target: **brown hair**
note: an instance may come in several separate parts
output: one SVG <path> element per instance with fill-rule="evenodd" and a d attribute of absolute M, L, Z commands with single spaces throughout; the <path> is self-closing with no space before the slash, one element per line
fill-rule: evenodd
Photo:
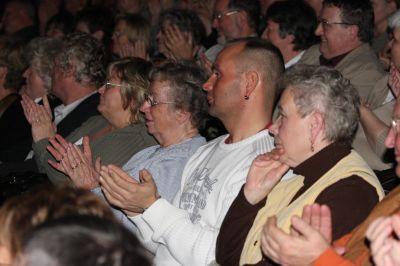
<path fill-rule="evenodd" d="M 26 194 L 12 198 L 5 202 L 0 211 L 0 244 L 8 248 L 13 258 L 21 252 L 21 243 L 25 234 L 36 226 L 50 220 L 71 215 L 79 215 L 88 214 L 106 218 L 113 220 L 115 219 L 111 210 L 108 205 L 91 192 L 81 189 L 77 189 L 69 186 L 57 187 L 47 185 L 35 188 Z"/>

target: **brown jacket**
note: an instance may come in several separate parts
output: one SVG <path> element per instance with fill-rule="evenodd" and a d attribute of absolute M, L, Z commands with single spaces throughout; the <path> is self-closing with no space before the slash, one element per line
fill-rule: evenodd
<path fill-rule="evenodd" d="M 369 45 L 370 44 L 363 44 L 349 53 L 335 66 L 335 69 L 339 70 L 345 78 L 349 79 L 352 84 L 358 91 L 362 99 L 366 100 L 366 102 L 370 104 L 373 109 L 381 105 L 388 96 L 387 77 L 382 66 L 377 57 Z M 303 64 L 320 65 L 319 58 L 321 54 L 319 50 L 319 45 L 315 45 L 306 50 L 299 62 Z"/>

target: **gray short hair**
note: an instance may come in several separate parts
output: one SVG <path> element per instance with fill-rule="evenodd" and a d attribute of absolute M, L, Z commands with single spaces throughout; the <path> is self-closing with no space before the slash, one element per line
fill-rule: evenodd
<path fill-rule="evenodd" d="M 62 44 L 60 40 L 48 37 L 39 37 L 30 41 L 25 50 L 25 57 L 31 68 L 34 68 L 37 73 L 44 83 L 45 89 L 48 93 L 50 91 L 51 87 L 52 78 L 51 77 L 54 65 L 54 61 L 55 57 L 61 50 Z"/>
<path fill-rule="evenodd" d="M 290 88 L 294 98 L 294 102 L 298 109 L 298 113 L 303 117 L 310 115 L 314 110 L 324 115 L 325 122 L 325 138 L 330 141 L 350 144 L 356 132 L 359 120 L 359 114 L 360 98 L 355 88 L 350 84 L 349 80 L 345 79 L 339 71 L 326 67 L 302 65 L 300 64 L 290 69 L 284 76 L 282 83 L 283 88 Z"/>
<path fill-rule="evenodd" d="M 205 93 L 202 89 L 202 86 L 207 79 L 204 71 L 195 64 L 187 61 L 173 62 L 168 61 L 163 64 L 153 69 L 150 79 L 152 83 L 154 80 L 167 82 L 170 88 L 168 95 L 171 101 L 175 102 L 174 107 L 177 109 L 185 110 L 191 114 L 191 122 L 194 128 L 199 129 L 203 127 L 208 114 L 208 105 Z"/>
<path fill-rule="evenodd" d="M 79 83 L 86 86 L 93 85 L 98 88 L 104 83 L 105 77 L 105 51 L 103 45 L 97 40 L 88 34 L 82 33 L 72 33 L 64 37 L 62 51 L 57 56 L 59 66 L 65 71 L 70 70 L 73 66 L 75 80 Z"/>

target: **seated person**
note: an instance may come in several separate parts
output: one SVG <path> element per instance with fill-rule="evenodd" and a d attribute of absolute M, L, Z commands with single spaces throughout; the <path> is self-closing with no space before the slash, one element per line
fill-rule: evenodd
<path fill-rule="evenodd" d="M 285 64 L 285 69 L 286 69 L 295 64 L 300 60 L 305 50 L 318 42 L 318 38 L 314 33 L 317 27 L 317 17 L 313 9 L 306 3 L 302 1 L 278 1 L 269 6 L 265 17 L 266 23 L 266 27 L 261 38 L 268 40 L 280 50 Z"/>
<path fill-rule="evenodd" d="M 22 243 L 25 236 L 30 230 L 46 221 L 72 215 L 93 215 L 111 220 L 115 219 L 109 207 L 91 193 L 83 190 L 70 187 L 61 187 L 45 186 L 32 189 L 31 191 L 21 196 L 15 197 L 8 200 L 4 203 L 0 209 L 0 264 L 11 264 L 22 250 Z"/>
<path fill-rule="evenodd" d="M 48 98 L 52 111 L 56 105 L 60 104 L 59 100 L 50 94 L 52 81 L 52 74 L 55 55 L 61 50 L 61 41 L 51 38 L 39 37 L 32 40 L 25 48 L 24 55 L 29 65 L 23 75 L 26 84 L 20 89 L 19 93 L 24 94 L 34 101 L 39 104 L 43 104 L 43 96 L 48 94 Z M 15 118 L 12 122 L 13 129 L 18 123 L 24 122 L 29 129 L 24 131 L 23 131 L 27 136 L 26 141 L 18 141 L 18 143 L 8 143 L 12 147 L 0 149 L 0 160 L 6 162 L 13 161 L 17 161 L 21 162 L 32 157 L 33 155 L 33 151 L 31 151 L 32 143 L 32 137 L 29 122 L 24 117 L 19 120 Z M 23 110 L 20 101 L 18 101 L 20 115 L 23 115 Z M 13 132 L 13 138 L 20 133 Z M 13 114 L 18 114 L 18 111 Z"/>
<path fill-rule="evenodd" d="M 340 71 L 343 76 L 348 79 L 358 92 L 361 98 L 373 108 L 375 108 L 385 103 L 388 96 L 387 79 L 386 74 L 379 60 L 369 44 L 373 37 L 373 10 L 370 1 L 350 0 L 324 0 L 320 17 L 320 22 L 315 32 L 321 39 L 320 45 L 315 45 L 306 50 L 299 62 L 299 63 L 332 67 Z"/>
<path fill-rule="evenodd" d="M 147 132 L 144 123 L 144 119 L 140 113 L 139 109 L 145 99 L 145 94 L 148 90 L 149 82 L 148 75 L 151 69 L 151 63 L 138 58 L 131 58 L 114 62 L 108 67 L 107 81 L 99 90 L 100 96 L 100 102 L 97 108 L 102 115 L 93 117 L 69 135 L 66 140 L 73 143 L 82 144 L 84 136 L 89 136 L 91 140 L 91 146 L 94 158 L 100 157 L 105 164 L 115 164 L 121 166 L 125 164 L 134 154 L 143 149 L 155 144 L 154 140 Z M 33 147 L 37 164 L 54 184 L 61 184 L 69 180 L 67 176 L 52 167 L 48 162 L 51 156 L 46 149 L 49 143 L 55 147 L 59 145 L 57 140 L 64 141 L 60 135 L 55 136 L 55 132 L 48 107 L 36 105 L 24 98 L 23 104 L 27 118 L 32 126 L 32 134 L 34 141 Z M 59 161 L 64 160 L 65 151 L 54 158 Z M 88 146 L 89 139 L 85 138 L 84 143 Z"/>
<path fill-rule="evenodd" d="M 53 112 L 50 111 L 50 107 L 45 97 L 43 99 L 49 110 L 49 115 L 54 115 L 54 123 L 57 127 L 57 133 L 64 137 L 67 136 L 91 117 L 99 114 L 96 108 L 100 99 L 97 89 L 104 81 L 104 50 L 101 44 L 96 40 L 88 35 L 79 33 L 75 33 L 67 36 L 63 39 L 61 49 L 55 56 L 52 74 L 51 89 L 52 94 L 60 100 L 61 104 L 54 108 Z M 22 162 L 15 162 L 0 165 L 0 175 L 3 176 L 13 172 L 24 172 L 29 171 L 38 172 L 38 167 L 33 159 Z M 23 96 L 24 102 L 30 102 L 36 108 L 43 108 L 28 97 Z M 48 130 L 47 135 L 53 135 L 56 129 L 44 127 Z M 34 122 L 40 125 L 47 120 L 40 121 L 40 117 L 36 117 Z M 38 141 L 34 133 L 32 136 L 34 142 Z"/>
<path fill-rule="evenodd" d="M 365 162 L 350 146 L 359 118 L 359 97 L 351 84 L 336 70 L 324 67 L 297 65 L 286 73 L 282 86 L 284 90 L 278 106 L 279 116 L 271 128 L 277 147 L 274 152 L 262 155 L 255 159 L 251 167 L 245 184 L 229 210 L 222 225 L 217 242 L 217 262 L 224 265 L 245 264 L 257 264 L 264 265 L 268 262 L 263 259 L 260 246 L 263 225 L 268 217 L 276 215 L 279 228 L 288 233 L 290 229 L 290 219 L 293 214 L 301 215 L 304 206 L 315 202 L 328 205 L 332 210 L 333 239 L 337 239 L 350 231 L 367 216 L 373 207 L 383 198 L 384 194 L 380 184 L 374 173 Z M 285 171 L 291 168 L 297 176 L 279 181 Z"/>
<path fill-rule="evenodd" d="M 150 266 L 148 255 L 136 237 L 130 232 L 118 223 L 100 217 L 89 215 L 74 215 L 64 217 L 46 222 L 40 225 L 24 237 L 21 254 L 13 265 L 24 266 L 41 266 L 46 265 L 69 266 L 103 265 L 114 266 Z"/>
<path fill-rule="evenodd" d="M 215 259 L 215 242 L 220 227 L 227 210 L 243 184 L 252 160 L 258 155 L 273 149 L 273 140 L 267 129 L 270 124 L 276 92 L 277 81 L 283 71 L 283 64 L 278 50 L 270 44 L 258 39 L 250 39 L 230 44 L 218 55 L 213 74 L 203 86 L 210 106 L 209 113 L 221 119 L 230 133 L 220 137 L 199 148 L 188 161 L 183 170 L 180 187 L 172 203 L 158 196 L 157 187 L 149 172 L 142 172 L 141 183 L 125 181 L 131 179 L 119 174 L 110 167 L 102 166 L 100 185 L 109 202 L 114 205 L 130 212 L 129 218 L 138 228 L 138 235 L 144 244 L 155 256 L 155 264 L 172 265 L 210 265 Z M 125 205 L 121 194 L 129 194 L 129 206 Z M 130 193 L 126 193 L 128 185 Z"/>
<path fill-rule="evenodd" d="M 24 160 L 30 149 L 31 136 L 28 123 L 24 116 L 22 107 L 20 102 L 21 98 L 18 93 L 24 82 L 23 73 L 26 67 L 26 64 L 23 55 L 24 48 L 21 43 L 9 38 L 2 37 L 0 41 L 0 130 L 1 134 L 0 143 L 0 161 L 5 162 Z"/>
<path fill-rule="evenodd" d="M 202 22 L 195 12 L 189 10 L 175 9 L 170 9 L 165 11 L 160 15 L 159 30 L 157 34 L 157 44 L 158 52 L 168 59 L 179 60 L 198 60 L 199 59 L 200 52 L 205 51 L 201 43 L 205 37 L 205 29 Z"/>
<path fill-rule="evenodd" d="M 151 26 L 149 22 L 143 17 L 137 14 L 130 14 L 128 15 L 123 15 L 117 16 L 114 30 L 112 36 L 112 52 L 115 56 L 120 58 L 129 57 L 137 57 L 142 58 L 148 60 L 151 46 Z"/>
<path fill-rule="evenodd" d="M 262 245 L 263 252 L 274 261 L 281 264 L 325 265 L 370 265 L 372 256 L 377 265 L 398 265 L 400 226 L 398 214 L 400 214 L 400 185 L 393 189 L 372 211 L 367 218 L 352 231 L 331 244 L 331 218 L 329 207 L 325 206 L 306 206 L 303 212 L 308 212 L 307 217 L 292 217 L 292 228 L 300 233 L 297 235 L 289 235 L 277 228 L 274 219 L 266 223 L 263 230 Z M 394 107 L 392 125 L 385 141 L 385 145 L 389 148 L 394 148 L 396 155 L 400 152 L 400 103 L 398 99 Z M 397 156 L 396 176 L 400 176 L 400 170 L 399 157 Z M 275 245 L 271 245 L 270 239 L 274 239 Z M 366 242 L 366 234 L 371 243 Z M 313 224 L 311 220 L 319 221 Z"/>
<path fill-rule="evenodd" d="M 204 125 L 204 120 L 207 115 L 208 106 L 205 93 L 200 89 L 206 79 L 205 74 L 195 65 L 168 62 L 152 70 L 149 91 L 140 109 L 145 115 L 147 129 L 149 133 L 153 135 L 159 144 L 147 148 L 137 153 L 121 168 L 115 165 L 111 166 L 112 171 L 123 175 L 124 187 L 129 192 L 131 182 L 138 183 L 142 175 L 141 171 L 146 170 L 152 175 L 158 188 L 158 192 L 161 197 L 171 202 L 180 187 L 183 168 L 188 160 L 201 145 L 205 144 L 205 139 L 199 135 L 198 128 Z M 84 156 L 91 153 L 90 147 L 84 146 L 84 152 L 77 148 L 70 149 L 71 144 L 62 142 L 55 154 L 56 159 L 61 153 L 66 153 L 66 158 L 59 163 L 52 163 L 58 170 L 63 172 L 70 177 L 76 186 L 91 189 L 97 188 L 95 193 L 102 194 L 99 185 L 99 170 L 92 164 L 93 158 Z M 124 205 L 129 205 L 129 198 L 131 193 L 120 193 Z M 134 226 L 125 216 L 118 212 L 126 226 L 133 228 Z M 129 215 L 129 211 L 124 212 Z"/>

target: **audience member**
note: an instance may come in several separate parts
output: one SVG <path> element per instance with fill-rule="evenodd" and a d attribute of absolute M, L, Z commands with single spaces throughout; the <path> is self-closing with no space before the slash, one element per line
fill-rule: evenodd
<path fill-rule="evenodd" d="M 321 41 L 319 45 L 315 45 L 308 49 L 302 57 L 299 63 L 333 67 L 341 72 L 344 77 L 350 80 L 351 84 L 356 88 L 362 99 L 375 108 L 383 104 L 388 96 L 387 79 L 380 63 L 369 44 L 373 37 L 373 11 L 370 1 L 356 0 L 325 0 L 320 18 L 320 22 L 315 34 L 321 37 Z"/>
<path fill-rule="evenodd" d="M 113 17 L 111 12 L 103 8 L 99 7 L 91 7 L 85 9 L 81 11 L 76 15 L 75 22 L 75 31 L 89 34 L 96 39 L 101 42 L 102 42 L 105 48 L 108 49 L 111 39 L 111 35 L 113 27 Z"/>
<path fill-rule="evenodd" d="M 21 98 L 18 93 L 24 81 L 23 75 L 26 65 L 23 55 L 24 48 L 21 42 L 16 42 L 9 38 L 3 37 L 0 44 L 0 130 L 1 134 L 0 141 L 0 161 L 5 162 L 23 160 L 30 149 L 31 137 L 29 128 L 29 124 L 24 117 L 23 110 L 20 101 Z"/>
<path fill-rule="evenodd" d="M 281 87 L 285 88 L 278 105 L 279 115 L 271 128 L 277 147 L 275 151 L 258 157 L 252 164 L 245 184 L 228 212 L 222 225 L 217 244 L 217 262 L 224 265 L 245 264 L 256 264 L 267 265 L 267 261 L 263 259 L 260 246 L 263 226 L 268 217 L 276 215 L 279 228 L 288 233 L 290 229 L 290 219 L 292 215 L 301 215 L 304 205 L 316 202 L 329 206 L 332 211 L 332 238 L 336 239 L 349 232 L 367 216 L 371 210 L 384 196 L 382 188 L 374 173 L 360 156 L 350 146 L 356 130 L 359 118 L 359 97 L 351 84 L 336 70 L 324 67 L 297 65 L 286 74 Z M 283 174 L 290 166 L 297 176 L 279 182 Z"/>
<path fill-rule="evenodd" d="M 106 218 L 111 220 L 115 219 L 109 207 L 91 193 L 83 190 L 67 187 L 56 188 L 54 187 L 44 186 L 33 189 L 29 192 L 21 196 L 12 198 L 6 201 L 0 209 L 0 245 L 1 249 L 0 256 L 0 264 L 11 264 L 14 260 L 22 252 L 22 243 L 23 239 L 30 230 L 44 222 L 70 215 L 93 215 Z"/>
<path fill-rule="evenodd" d="M 40 35 L 45 36 L 47 24 L 51 18 L 59 14 L 60 14 L 61 4 L 62 6 L 62 0 L 39 0 L 38 2 L 37 15 L 38 18 Z"/>
<path fill-rule="evenodd" d="M 395 0 L 371 0 L 372 5 L 374 13 L 374 37 L 372 41 L 372 47 L 376 54 L 382 51 L 382 50 L 389 39 L 388 32 L 388 19 L 398 8 Z"/>
<path fill-rule="evenodd" d="M 18 0 L 9 0 L 6 4 L 2 19 L 3 29 L 5 34 L 12 37 L 17 39 L 25 43 L 29 42 L 31 39 L 39 35 L 38 30 L 35 24 L 36 15 L 36 11 L 34 6 L 30 1 Z"/>
<path fill-rule="evenodd" d="M 46 133 L 51 131 L 52 124 L 50 119 L 40 115 L 44 112 L 25 104 L 28 120 L 32 125 L 32 133 L 35 142 L 33 146 L 36 161 L 42 172 L 46 173 L 50 180 L 55 184 L 63 184 L 68 180 L 62 165 L 71 158 L 66 157 L 66 149 L 78 149 L 73 143 L 77 145 L 83 144 L 85 150 L 89 151 L 89 137 L 93 157 L 99 163 L 98 157 L 106 164 L 124 165 L 134 154 L 143 149 L 155 144 L 154 140 L 147 132 L 139 109 L 144 101 L 149 84 L 148 75 L 151 68 L 151 64 L 139 58 L 132 58 L 114 62 L 108 67 L 107 82 L 98 90 L 101 95 L 100 102 L 97 108 L 101 115 L 92 117 L 64 139 L 59 135 L 54 136 Z M 70 161 L 72 171 L 76 171 L 81 162 Z M 80 187 L 88 189 L 93 189 L 93 183 L 86 183 Z M 59 163 L 50 161 L 51 157 L 47 149 Z M 35 117 L 39 118 L 39 122 L 34 121 Z"/>
<path fill-rule="evenodd" d="M 60 51 L 61 46 L 61 42 L 57 40 L 49 38 L 41 38 L 39 37 L 32 40 L 25 49 L 24 54 L 25 60 L 30 64 L 23 74 L 26 84 L 19 91 L 20 94 L 25 94 L 30 98 L 37 103 L 42 104 L 43 96 L 49 94 L 51 90 L 51 74 L 53 69 L 54 59 L 55 55 Z M 10 133 L 9 137 L 4 133 L 3 137 L 7 136 L 3 141 L 7 144 L 0 149 L 0 160 L 4 162 L 21 162 L 26 159 L 32 145 L 32 137 L 29 123 L 24 116 L 22 107 L 19 100 L 14 103 L 19 106 L 12 110 L 13 115 L 8 117 L 8 124 L 3 124 L 4 131 Z M 59 100 L 49 97 L 52 109 L 59 104 Z M 31 155 L 27 157 L 32 158 Z"/>
<path fill-rule="evenodd" d="M 116 55 L 121 58 L 128 57 L 137 57 L 148 60 L 149 56 L 151 40 L 151 26 L 149 22 L 143 17 L 138 15 L 129 14 L 131 15 L 122 15 L 117 17 L 116 21 L 116 25 L 113 33 L 112 40 L 113 40 L 112 47 L 112 52 Z"/>
<path fill-rule="evenodd" d="M 73 30 L 73 18 L 70 14 L 66 13 L 60 13 L 50 18 L 46 25 L 45 30 L 45 36 L 50 37 L 61 39 L 72 32 Z"/>
<path fill-rule="evenodd" d="M 105 193 L 109 202 L 115 206 L 123 206 L 125 213 L 129 215 L 129 209 L 125 206 L 130 206 L 130 189 L 136 188 L 130 184 L 139 182 L 142 175 L 141 171 L 145 169 L 152 175 L 158 188 L 159 195 L 171 203 L 180 186 L 183 168 L 190 157 L 205 141 L 203 137 L 199 136 L 198 129 L 202 125 L 207 114 L 207 104 L 206 97 L 201 87 L 206 79 L 204 74 L 194 65 L 189 65 L 182 63 L 166 63 L 152 71 L 150 89 L 146 101 L 141 105 L 141 110 L 145 115 L 148 132 L 156 138 L 160 145 L 153 146 L 143 150 L 134 155 L 121 169 L 114 165 L 109 167 L 116 176 L 121 176 L 115 184 L 116 190 L 112 185 L 110 193 L 113 197 Z M 67 150 L 67 154 L 77 162 L 84 160 L 74 172 L 68 163 L 62 165 L 77 187 L 90 182 L 84 180 L 93 180 L 94 186 L 98 186 L 99 173 L 91 166 L 92 158 L 85 158 L 84 154 L 78 150 Z M 125 216 L 118 212 L 125 225 L 134 231 L 134 226 Z M 113 200 L 117 194 L 122 198 L 117 203 Z M 96 174 L 96 176 L 87 176 L 86 172 Z M 101 191 L 99 187 L 95 192 L 101 196 Z M 129 193 L 122 193 L 121 189 Z"/>
<path fill-rule="evenodd" d="M 266 129 L 270 124 L 277 81 L 283 70 L 283 65 L 277 49 L 265 42 L 256 39 L 237 42 L 226 47 L 219 55 L 215 64 L 213 73 L 204 86 L 210 106 L 209 112 L 222 120 L 229 133 L 214 140 L 203 146 L 191 157 L 183 170 L 181 188 L 176 195 L 172 204 L 158 196 L 157 188 L 150 174 L 143 172 L 141 184 L 130 184 L 137 189 L 130 197 L 136 200 L 131 202 L 134 206 L 144 209 L 143 214 L 130 214 L 130 218 L 138 228 L 141 240 L 149 250 L 155 254 L 155 264 L 176 265 L 207 265 L 215 260 L 215 241 L 222 221 L 231 203 L 244 181 L 251 162 L 256 156 L 273 148 L 273 142 Z M 110 177 L 111 168 L 102 168 L 100 183 L 106 195 L 110 195 L 112 183 L 120 179 Z"/>
<path fill-rule="evenodd" d="M 49 265 L 68 266 L 72 265 L 77 266 L 96 265 L 119 266 L 130 266 L 135 265 L 146 266 L 150 266 L 149 257 L 146 251 L 135 236 L 121 225 L 104 218 L 90 215 L 77 215 L 73 216 L 68 216 L 46 222 L 37 227 L 24 238 L 22 254 L 17 258 L 15 265 L 22 266 L 38 266 Z"/>
<path fill-rule="evenodd" d="M 283 57 L 286 69 L 298 62 L 304 53 L 305 50 L 317 43 L 318 39 L 314 34 L 314 32 L 317 26 L 317 18 L 313 10 L 307 4 L 302 1 L 279 1 L 270 5 L 266 14 L 267 25 L 262 35 L 262 38 L 268 40 L 279 49 Z"/>
<path fill-rule="evenodd" d="M 56 133 L 64 137 L 67 136 L 91 117 L 99 114 L 96 108 L 99 102 L 99 95 L 96 90 L 104 80 L 104 50 L 100 42 L 99 42 L 87 34 L 75 33 L 67 36 L 63 41 L 60 53 L 55 56 L 54 64 L 52 74 L 52 93 L 63 103 L 54 109 L 54 116 L 50 110 L 50 106 L 46 97 L 44 97 L 44 107 L 38 104 L 28 97 L 23 97 L 25 105 L 28 104 L 30 108 L 25 112 L 25 116 L 30 116 L 30 125 L 34 124 L 32 135 L 34 142 L 46 137 L 52 137 Z M 12 172 L 23 172 L 30 171 L 37 172 L 38 165 L 32 160 L 27 160 L 23 163 L 9 163 L 0 165 L 0 175 L 4 176 Z M 51 117 L 54 117 L 54 123 L 51 123 Z"/>
<path fill-rule="evenodd" d="M 193 11 L 178 9 L 168 9 L 160 15 L 160 29 L 157 35 L 157 39 L 158 51 L 164 55 L 167 59 L 180 60 L 195 60 L 199 59 L 199 53 L 203 51 L 201 43 L 205 36 L 205 29 L 200 19 Z"/>
<path fill-rule="evenodd" d="M 274 219 L 268 220 L 263 230 L 262 247 L 264 253 L 279 264 L 298 265 L 354 265 L 371 265 L 371 256 L 377 265 L 398 265 L 389 263 L 398 258 L 399 243 L 395 236 L 396 234 L 398 238 L 398 215 L 400 211 L 400 185 L 393 189 L 372 211 L 364 221 L 350 233 L 344 236 L 331 244 L 331 215 L 328 206 L 315 204 L 304 208 L 303 217 L 292 217 L 292 230 L 296 230 L 298 234 L 288 235 L 275 225 Z M 400 103 L 397 99 L 393 112 L 393 120 L 391 128 L 385 142 L 388 148 L 394 148 L 397 155 L 400 151 L 400 128 L 397 120 L 400 114 Z M 400 177 L 400 167 L 398 163 L 396 169 L 396 175 Z M 274 239 L 274 246 L 271 245 L 270 239 Z M 366 235 L 371 242 L 367 244 Z M 396 156 L 397 163 L 400 162 Z"/>
<path fill-rule="evenodd" d="M 218 44 L 207 50 L 205 54 L 209 61 L 214 62 L 216 57 L 223 47 L 223 46 L 227 41 L 231 41 L 237 39 L 251 37 L 257 37 L 257 33 L 260 14 L 260 5 L 258 1 L 248 0 L 216 0 L 215 5 L 214 12 L 213 27 L 217 30 L 219 38 L 218 39 Z"/>

